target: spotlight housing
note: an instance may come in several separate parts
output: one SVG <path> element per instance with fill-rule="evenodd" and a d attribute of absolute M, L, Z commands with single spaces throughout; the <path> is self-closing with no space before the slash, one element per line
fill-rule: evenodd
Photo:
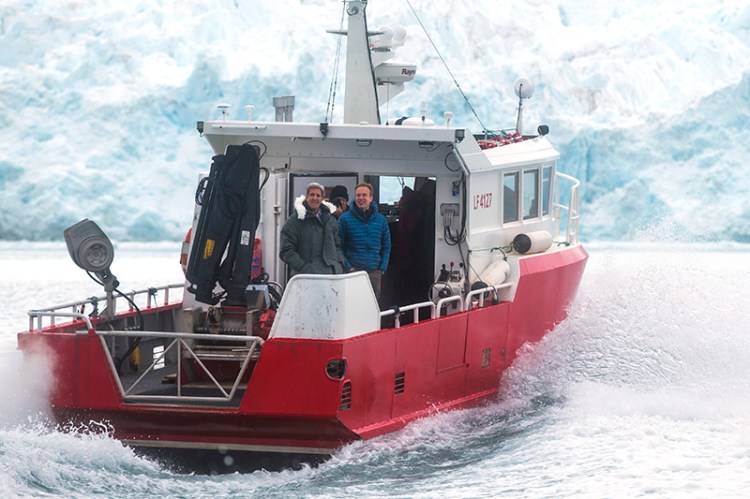
<path fill-rule="evenodd" d="M 64 235 L 69 254 L 76 265 L 87 271 L 97 273 L 108 273 L 114 258 L 114 252 L 113 247 L 109 239 L 94 221 L 84 219 L 64 231 Z"/>

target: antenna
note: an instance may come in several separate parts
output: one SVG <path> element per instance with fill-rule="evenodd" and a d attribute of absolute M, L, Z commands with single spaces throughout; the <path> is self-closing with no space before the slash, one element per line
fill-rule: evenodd
<path fill-rule="evenodd" d="M 247 120 L 250 121 L 252 121 L 252 115 L 255 108 L 255 106 L 251 105 L 247 105 L 243 107 L 246 111 L 248 116 Z"/>
<path fill-rule="evenodd" d="M 523 103 L 523 99 L 531 98 L 534 91 L 534 85 L 527 78 L 520 78 L 515 81 L 514 88 L 515 93 L 519 98 L 518 111 L 516 127 L 516 131 L 518 134 L 522 134 L 522 121 Z"/>
<path fill-rule="evenodd" d="M 231 108 L 231 105 L 226 103 L 221 103 L 217 105 L 217 108 L 221 111 L 222 117 L 222 121 L 227 121 L 227 116 L 229 108 Z"/>

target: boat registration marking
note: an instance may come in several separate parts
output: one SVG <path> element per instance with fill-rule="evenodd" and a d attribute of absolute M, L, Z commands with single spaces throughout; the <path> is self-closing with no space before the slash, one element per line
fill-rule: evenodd
<path fill-rule="evenodd" d="M 490 208 L 492 204 L 492 193 L 479 194 L 474 196 L 474 210 L 481 209 Z"/>

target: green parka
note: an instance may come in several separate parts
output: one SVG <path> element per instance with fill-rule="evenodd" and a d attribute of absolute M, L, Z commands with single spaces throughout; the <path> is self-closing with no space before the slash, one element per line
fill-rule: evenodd
<path fill-rule="evenodd" d="M 291 269 L 291 276 L 302 273 L 315 274 L 336 274 L 343 273 L 343 257 L 340 250 L 339 232 L 336 218 L 331 214 L 336 208 L 331 204 L 324 201 L 320 209 L 320 217 L 316 216 L 308 207 L 303 194 L 295 200 L 294 210 L 281 230 L 280 241 L 280 257 Z"/>

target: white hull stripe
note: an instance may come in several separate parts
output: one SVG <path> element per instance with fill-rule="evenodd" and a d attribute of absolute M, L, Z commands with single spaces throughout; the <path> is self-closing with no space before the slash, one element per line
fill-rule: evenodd
<path fill-rule="evenodd" d="M 122 440 L 125 444 L 136 447 L 187 449 L 215 450 L 220 452 L 225 451 L 261 452 L 282 453 L 307 454 L 318 454 L 323 455 L 332 454 L 338 447 L 328 448 L 285 446 L 263 445 L 252 445 L 229 443 L 193 442 L 156 440 Z"/>

